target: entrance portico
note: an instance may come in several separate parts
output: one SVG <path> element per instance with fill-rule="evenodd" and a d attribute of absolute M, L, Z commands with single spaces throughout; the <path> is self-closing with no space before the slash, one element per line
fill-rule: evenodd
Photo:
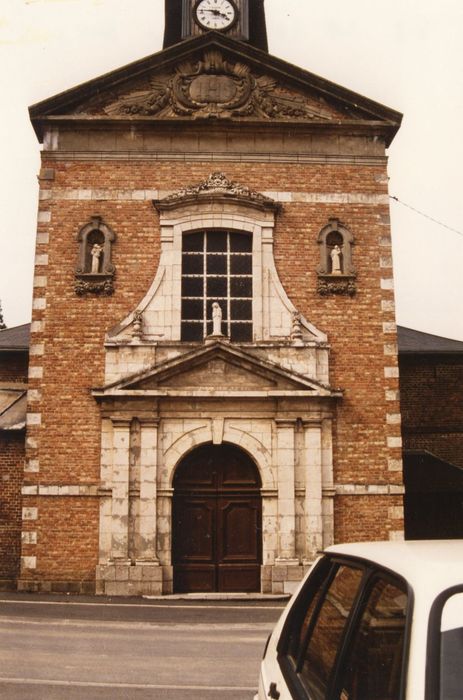
<path fill-rule="evenodd" d="M 103 432 L 100 534 L 100 562 L 97 573 L 100 592 L 110 594 L 171 593 L 174 589 L 207 590 L 226 587 L 276 592 L 290 591 L 321 547 L 331 542 L 333 531 L 331 421 L 338 392 L 219 340 L 94 392 L 101 406 Z M 192 479 L 192 495 L 203 497 L 204 517 L 207 510 L 199 483 L 183 471 L 188 461 L 206 449 L 234 456 L 242 454 L 242 464 L 253 464 L 247 474 L 241 474 L 233 493 L 223 481 L 225 475 L 208 476 L 222 481 L 211 486 L 214 502 L 209 533 L 211 541 L 218 542 L 222 533 L 222 544 L 209 551 L 211 577 L 202 581 L 197 569 L 181 569 L 192 553 L 186 551 L 181 528 L 193 528 L 193 504 L 180 501 L 186 497 L 185 480 Z M 223 526 L 218 525 L 220 508 L 237 497 L 244 509 L 243 494 L 250 487 L 247 515 L 254 511 L 254 528 L 261 528 L 262 534 L 250 544 L 251 524 L 241 544 L 223 538 Z M 217 582 L 217 567 L 230 563 L 221 560 L 220 547 L 238 547 L 231 558 L 247 548 L 246 557 L 253 551 L 254 561 L 248 562 L 254 573 L 226 584 Z"/>

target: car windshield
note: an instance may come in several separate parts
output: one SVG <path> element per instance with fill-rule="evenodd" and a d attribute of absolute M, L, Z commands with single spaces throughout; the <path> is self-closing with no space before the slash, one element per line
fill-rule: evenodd
<path fill-rule="evenodd" d="M 447 600 L 442 611 L 441 626 L 440 684 L 440 700 L 460 700 L 462 696 L 463 680 L 463 593 L 457 593 Z"/>

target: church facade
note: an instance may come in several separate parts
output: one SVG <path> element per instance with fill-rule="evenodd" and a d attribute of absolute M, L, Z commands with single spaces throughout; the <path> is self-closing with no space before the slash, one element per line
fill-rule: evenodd
<path fill-rule="evenodd" d="M 30 118 L 43 145 L 30 354 L 20 589 L 128 595 L 203 592 L 290 592 L 322 547 L 336 541 L 403 537 L 402 476 L 397 352 L 390 232 L 386 149 L 400 125 L 400 114 L 269 55 L 267 48 L 263 3 L 244 0 L 166 2 L 165 46 L 161 52 L 32 106 Z"/>

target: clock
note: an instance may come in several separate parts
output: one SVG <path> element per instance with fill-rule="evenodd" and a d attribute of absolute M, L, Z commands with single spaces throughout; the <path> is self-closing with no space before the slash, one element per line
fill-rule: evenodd
<path fill-rule="evenodd" d="M 236 21 L 238 16 L 238 11 L 236 6 L 232 0 L 198 0 L 194 10 L 194 17 L 199 26 L 207 30 L 226 30 L 232 27 Z"/>

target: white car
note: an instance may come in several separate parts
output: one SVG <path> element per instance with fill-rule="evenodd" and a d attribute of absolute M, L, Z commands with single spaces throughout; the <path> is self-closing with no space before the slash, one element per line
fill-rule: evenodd
<path fill-rule="evenodd" d="M 361 543 L 331 546 L 316 562 L 289 603 L 268 641 L 261 667 L 259 691 L 254 700 L 459 700 L 463 697 L 463 540 Z"/>

